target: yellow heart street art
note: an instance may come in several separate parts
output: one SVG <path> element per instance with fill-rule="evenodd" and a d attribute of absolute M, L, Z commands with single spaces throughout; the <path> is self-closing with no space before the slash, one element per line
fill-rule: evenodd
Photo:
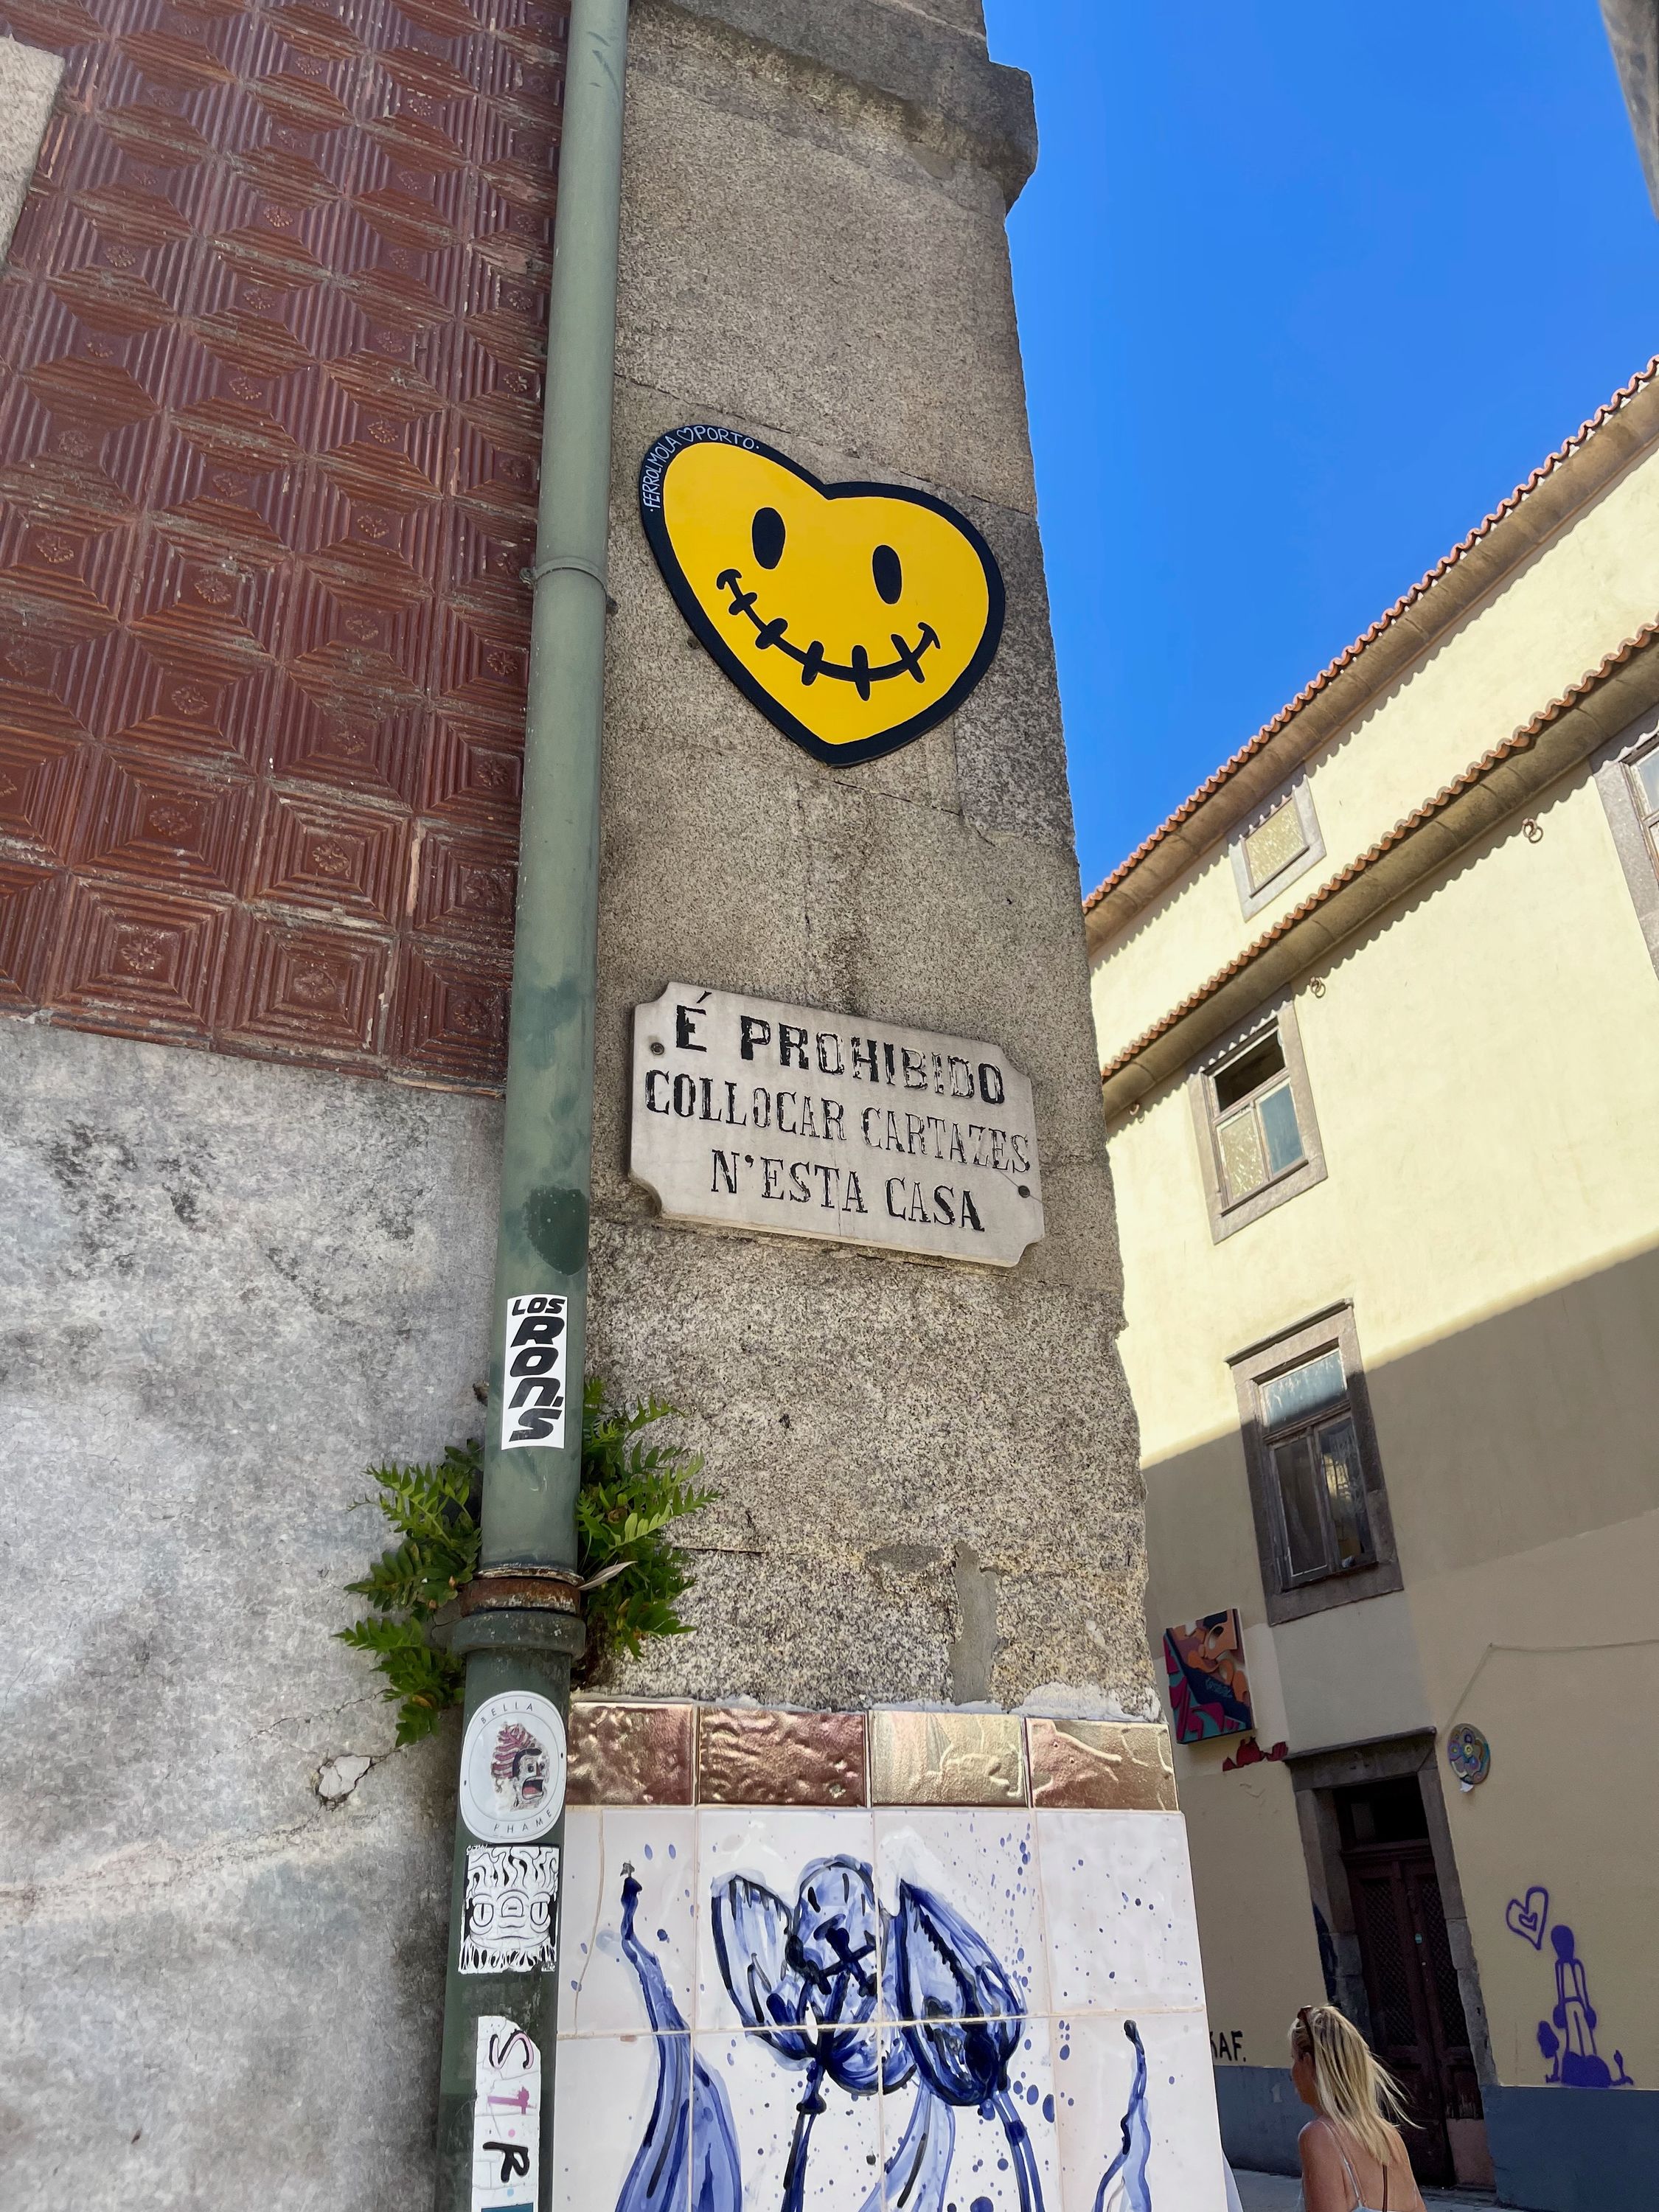
<path fill-rule="evenodd" d="M 727 676 L 778 729 L 818 759 L 842 766 L 886 754 L 921 736 L 962 703 L 988 667 L 1000 640 L 1005 606 L 1002 580 L 991 550 L 967 518 L 929 494 L 898 486 L 856 482 L 826 485 L 772 448 L 717 426 L 688 425 L 665 434 L 647 452 L 639 480 L 641 520 L 664 577 L 691 629 Z"/>

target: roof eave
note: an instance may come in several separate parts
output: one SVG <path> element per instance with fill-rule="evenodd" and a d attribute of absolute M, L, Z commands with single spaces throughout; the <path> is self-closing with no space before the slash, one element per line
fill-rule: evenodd
<path fill-rule="evenodd" d="M 1659 356 L 1656 357 L 1571 439 L 1218 769 L 1084 902 L 1086 945 L 1091 960 L 1322 745 L 1337 736 L 1490 592 L 1659 440 Z"/>
<path fill-rule="evenodd" d="M 1267 1000 L 1334 953 L 1431 873 L 1659 705 L 1659 619 L 1658 615 L 1574 686 L 1394 827 L 1383 838 L 1332 877 L 1102 1069 L 1103 1097 L 1109 1119 L 1116 1117 L 1177 1076 L 1205 1048 Z"/>

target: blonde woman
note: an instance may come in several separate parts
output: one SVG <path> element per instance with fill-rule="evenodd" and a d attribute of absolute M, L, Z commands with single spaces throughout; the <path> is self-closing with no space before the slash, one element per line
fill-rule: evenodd
<path fill-rule="evenodd" d="M 1317 2116 L 1300 2130 L 1304 2212 L 1425 2212 L 1397 2125 L 1406 2109 L 1398 2088 L 1354 2027 L 1332 2006 L 1302 2008 L 1290 2031 L 1292 2081 L 1300 2098 Z"/>

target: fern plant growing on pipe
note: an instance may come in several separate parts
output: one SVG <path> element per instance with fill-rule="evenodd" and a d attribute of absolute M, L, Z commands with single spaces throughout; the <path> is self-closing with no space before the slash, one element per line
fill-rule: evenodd
<path fill-rule="evenodd" d="M 581 1484 L 575 1510 L 588 1641 L 581 1679 L 592 1679 L 616 1651 L 636 1656 L 647 1638 L 688 1632 L 678 1605 L 693 1579 L 690 1556 L 671 1534 L 674 1524 L 715 1501 L 720 1492 L 698 1485 L 702 1457 L 675 1442 L 647 1441 L 644 1434 L 678 1410 L 655 1399 L 611 1405 L 603 1380 L 592 1377 L 584 1392 Z M 433 1638 L 437 1615 L 477 1573 L 480 1547 L 481 1447 L 475 1438 L 431 1463 L 385 1464 L 368 1470 L 376 1494 L 357 1503 L 376 1507 L 398 1539 L 348 1591 L 368 1600 L 371 1611 L 337 1634 L 341 1641 L 368 1653 L 387 1684 L 382 1694 L 398 1707 L 397 1741 L 401 1747 L 428 1735 L 464 1694 L 465 1665 Z"/>

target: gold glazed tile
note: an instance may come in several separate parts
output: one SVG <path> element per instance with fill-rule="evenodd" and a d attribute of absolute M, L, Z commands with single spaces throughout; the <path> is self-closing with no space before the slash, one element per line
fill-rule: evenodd
<path fill-rule="evenodd" d="M 704 1804 L 861 1806 L 866 1802 L 865 1716 L 860 1713 L 791 1712 L 763 1708 L 702 1708 L 699 1711 L 698 1767 L 699 1802 Z"/>
<path fill-rule="evenodd" d="M 1164 1724 L 1030 1718 L 1026 1723 L 1034 1806 L 1156 1811 L 1178 1811 L 1168 1733 Z"/>
<path fill-rule="evenodd" d="M 1020 1723 L 1017 1717 L 953 1712 L 876 1711 L 870 1715 L 872 1800 L 877 1804 L 976 1806 L 1025 1803 L 1025 1778 Z"/>
<path fill-rule="evenodd" d="M 569 1707 L 568 1802 L 574 1805 L 689 1805 L 694 1802 L 694 1707 L 688 1704 L 624 1703 L 577 1699 Z"/>

